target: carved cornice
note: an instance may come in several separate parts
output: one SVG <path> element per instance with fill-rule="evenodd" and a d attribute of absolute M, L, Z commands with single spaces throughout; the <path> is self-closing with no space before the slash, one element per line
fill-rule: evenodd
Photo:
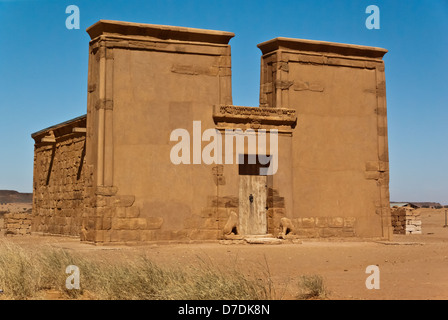
<path fill-rule="evenodd" d="M 84 115 L 47 128 L 34 133 L 30 136 L 35 140 L 35 143 L 50 142 L 51 139 L 56 141 L 66 136 L 77 135 L 84 135 L 86 134 L 84 130 L 79 130 L 81 128 L 86 128 L 87 115 Z M 49 141 L 42 141 L 45 137 Z M 75 131 L 74 129 L 79 129 Z"/>
<path fill-rule="evenodd" d="M 251 107 L 247 107 L 228 105 L 222 105 L 220 106 L 214 106 L 213 113 L 213 117 L 215 124 L 222 123 L 237 123 L 266 125 L 283 126 L 288 126 L 294 128 L 297 122 L 297 118 L 295 110 L 282 108 L 271 108 Z"/>
<path fill-rule="evenodd" d="M 170 40 L 207 43 L 227 45 L 231 38 L 235 37 L 235 34 L 231 32 L 204 29 L 188 28 L 184 27 L 160 25 L 137 23 L 107 20 L 100 20 L 86 30 L 92 40 L 103 35 L 128 36 L 136 38 L 149 38 L 163 40 Z"/>

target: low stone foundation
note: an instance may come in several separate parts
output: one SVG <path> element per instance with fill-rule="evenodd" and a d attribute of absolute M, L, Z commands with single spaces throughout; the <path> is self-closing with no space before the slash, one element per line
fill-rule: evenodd
<path fill-rule="evenodd" d="M 417 213 L 414 208 L 406 207 L 395 207 L 391 209 L 391 218 L 393 230 L 393 234 L 422 234 L 422 225 L 420 217 L 420 213 Z"/>
<path fill-rule="evenodd" d="M 356 236 L 355 229 L 356 218 L 352 217 L 304 217 L 300 218 L 288 219 L 282 221 L 284 226 L 280 236 L 286 237 L 289 235 L 295 235 L 301 238 L 317 238 L 340 237 L 352 237 Z"/>
<path fill-rule="evenodd" d="M 4 231 L 5 235 L 31 235 L 31 229 L 32 215 L 25 213 L 8 213 L 3 216 L 4 220 Z"/>

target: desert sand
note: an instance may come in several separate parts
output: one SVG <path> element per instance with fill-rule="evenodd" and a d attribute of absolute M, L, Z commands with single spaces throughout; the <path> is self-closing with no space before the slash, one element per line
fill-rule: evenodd
<path fill-rule="evenodd" d="M 423 235 L 394 235 L 390 242 L 376 239 L 333 239 L 302 239 L 301 243 L 284 243 L 279 245 L 229 244 L 225 245 L 214 242 L 183 244 L 151 244 L 140 246 L 95 246 L 80 242 L 78 238 L 51 236 L 15 236 L 6 238 L 17 244 L 28 247 L 50 245 L 97 258 L 132 259 L 144 253 L 159 265 L 176 266 L 193 265 L 201 259 L 223 267 L 236 265 L 244 272 L 269 272 L 274 285 L 277 299 L 295 299 L 298 292 L 297 282 L 301 275 L 319 274 L 324 278 L 326 287 L 329 292 L 328 299 L 448 299 L 448 228 L 444 228 L 445 220 L 445 209 L 418 209 L 421 213 Z M 380 289 L 367 289 L 365 283 L 368 276 L 365 269 L 370 265 L 378 265 L 380 272 Z"/>

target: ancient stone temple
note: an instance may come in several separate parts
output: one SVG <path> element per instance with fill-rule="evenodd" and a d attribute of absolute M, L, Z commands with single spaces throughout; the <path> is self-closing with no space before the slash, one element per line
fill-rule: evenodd
<path fill-rule="evenodd" d="M 230 40 L 235 34 L 228 32 L 102 20 L 86 29 L 90 36 L 89 53 L 87 114 L 32 134 L 35 144 L 33 212 L 32 230 L 37 233 L 80 236 L 81 240 L 97 244 L 122 244 L 169 240 L 182 241 L 244 238 L 248 236 L 297 237 L 389 237 L 391 233 L 385 79 L 383 57 L 387 50 L 380 48 L 287 38 L 276 38 L 257 45 L 261 52 L 260 107 L 233 106 L 232 100 Z"/>

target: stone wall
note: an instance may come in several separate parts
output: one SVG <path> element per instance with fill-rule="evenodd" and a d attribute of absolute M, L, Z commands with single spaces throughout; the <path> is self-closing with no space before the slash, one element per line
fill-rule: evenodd
<path fill-rule="evenodd" d="M 356 236 L 356 217 L 304 217 L 302 218 L 289 219 L 289 225 L 291 225 L 289 232 L 284 236 L 288 237 L 288 235 L 295 236 L 302 238 L 317 238 L 340 237 L 352 237 Z"/>
<path fill-rule="evenodd" d="M 168 240 L 176 238 L 172 233 L 159 231 L 164 221 L 163 217 L 142 217 L 138 206 L 134 205 L 135 199 L 134 195 L 117 195 L 117 188 L 113 187 L 98 187 L 94 189 L 89 187 L 87 189 L 93 190 L 94 194 L 89 197 L 90 201 L 86 201 L 86 206 L 81 224 L 81 241 L 93 242 L 98 245 L 106 244 L 125 244 L 129 245 L 136 244 L 147 241 Z"/>
<path fill-rule="evenodd" d="M 81 119 L 75 119 L 75 121 L 63 124 L 53 129 L 38 133 L 34 135 L 36 142 L 35 147 L 33 193 L 33 232 L 78 236 L 80 235 L 81 220 L 87 198 L 85 192 L 88 181 L 89 171 L 85 164 L 85 146 L 86 140 L 84 134 L 73 132 L 73 128 L 85 125 L 85 117 Z"/>
<path fill-rule="evenodd" d="M 5 235 L 30 235 L 31 233 L 32 215 L 27 213 L 8 213 L 3 216 L 3 227 Z"/>
<path fill-rule="evenodd" d="M 267 223 L 268 231 L 267 229 L 268 234 L 273 234 L 271 235 L 277 236 L 281 232 L 280 221 L 282 218 L 286 217 L 285 201 L 284 197 L 280 197 L 278 190 L 272 188 L 268 188 L 267 199 L 267 205 L 268 209 L 267 214 Z"/>
<path fill-rule="evenodd" d="M 393 230 L 394 234 L 422 234 L 422 225 L 420 215 L 414 208 L 406 207 L 395 207 L 391 209 L 391 217 Z"/>
<path fill-rule="evenodd" d="M 217 240 L 218 232 L 211 232 L 208 226 L 199 221 L 197 227 L 189 229 L 184 226 L 207 210 L 209 197 L 217 193 L 210 166 L 204 163 L 192 165 L 174 164 L 170 159 L 171 148 L 175 143 L 170 140 L 172 131 L 180 128 L 191 131 L 194 121 L 201 121 L 202 129 L 214 128 L 212 105 L 232 104 L 231 91 L 231 66 L 229 41 L 235 34 L 226 32 L 111 21 L 100 21 L 87 29 L 90 36 L 87 115 L 87 164 L 94 167 L 94 189 L 88 192 L 90 198 L 82 224 L 82 240 L 98 243 L 131 243 L 144 241 L 204 239 L 208 234 Z"/>
<path fill-rule="evenodd" d="M 261 60 L 260 106 L 264 108 L 285 108 L 294 110 L 298 120 L 292 136 L 290 159 L 292 183 L 284 179 L 291 186 L 293 206 L 288 212 L 290 219 L 310 216 L 322 218 L 356 217 L 356 235 L 363 237 L 390 237 L 392 232 L 390 218 L 386 91 L 383 57 L 387 50 L 379 48 L 301 39 L 276 38 L 257 45 L 263 53 Z M 281 188 L 282 194 L 286 194 L 285 188 Z M 279 185 L 288 185 L 280 180 Z"/>

